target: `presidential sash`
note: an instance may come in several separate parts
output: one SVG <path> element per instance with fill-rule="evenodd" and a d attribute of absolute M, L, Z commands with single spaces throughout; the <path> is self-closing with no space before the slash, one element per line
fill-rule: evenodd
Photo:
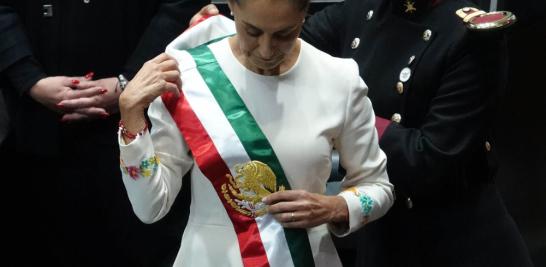
<path fill-rule="evenodd" d="M 197 165 L 205 176 L 210 180 L 234 227 L 237 236 L 243 264 L 247 266 L 315 266 L 306 229 L 285 229 L 269 214 L 265 212 L 265 205 L 260 200 L 271 192 L 291 189 L 280 163 L 271 145 L 230 81 L 219 65 L 209 48 L 207 44 L 184 51 L 173 49 L 168 52 L 178 60 L 183 79 L 182 97 L 176 98 L 171 94 L 163 94 L 162 99 L 189 147 Z"/>

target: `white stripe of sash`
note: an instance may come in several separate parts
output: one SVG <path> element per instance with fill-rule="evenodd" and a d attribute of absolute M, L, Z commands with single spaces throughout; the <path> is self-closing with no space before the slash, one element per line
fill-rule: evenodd
<path fill-rule="evenodd" d="M 183 93 L 191 107 L 211 138 L 220 155 L 224 160 L 230 169 L 232 175 L 235 177 L 234 165 L 249 162 L 250 158 L 228 120 L 209 89 L 195 66 L 195 62 L 190 54 L 184 51 L 172 51 L 171 49 L 170 54 L 178 60 L 183 82 Z M 293 263 L 283 229 L 281 225 L 269 214 L 256 218 L 256 221 L 260 234 L 271 267 L 292 267 Z"/>

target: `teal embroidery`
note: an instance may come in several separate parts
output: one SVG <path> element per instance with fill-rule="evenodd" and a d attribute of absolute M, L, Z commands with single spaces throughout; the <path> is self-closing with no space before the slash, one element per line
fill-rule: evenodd
<path fill-rule="evenodd" d="M 372 198 L 367 195 L 368 194 L 361 193 L 359 196 L 361 208 L 364 215 L 364 217 L 368 217 L 372 211 L 374 202 Z"/>
<path fill-rule="evenodd" d="M 155 155 L 151 157 L 142 161 L 139 166 L 126 166 L 123 161 L 124 160 L 120 160 L 120 167 L 123 173 L 130 176 L 133 180 L 137 180 L 139 177 L 143 177 L 147 178 L 152 176 L 152 174 L 156 172 L 159 164 L 159 158 Z"/>

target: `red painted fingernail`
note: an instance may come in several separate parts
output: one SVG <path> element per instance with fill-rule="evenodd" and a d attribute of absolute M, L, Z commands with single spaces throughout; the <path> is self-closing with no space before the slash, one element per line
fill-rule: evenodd
<path fill-rule="evenodd" d="M 85 79 L 90 80 L 92 79 L 95 73 L 91 71 L 89 72 L 85 75 Z"/>
<path fill-rule="evenodd" d="M 105 119 L 109 117 L 111 115 L 107 113 L 104 113 L 100 115 L 103 119 Z"/>
<path fill-rule="evenodd" d="M 104 94 L 108 92 L 108 90 L 103 88 L 104 89 L 101 89 L 99 90 L 100 94 Z"/>
<path fill-rule="evenodd" d="M 57 108 L 62 108 L 65 106 L 61 103 L 57 103 L 59 104 L 56 104 Z"/>
<path fill-rule="evenodd" d="M 78 80 L 72 80 L 72 84 L 77 85 L 81 82 Z"/>

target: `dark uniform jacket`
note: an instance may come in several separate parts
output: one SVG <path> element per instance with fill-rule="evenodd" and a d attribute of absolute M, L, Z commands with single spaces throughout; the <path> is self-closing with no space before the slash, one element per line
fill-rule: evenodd
<path fill-rule="evenodd" d="M 18 149 L 23 152 L 47 156 L 61 154 L 60 140 L 72 139 L 74 131 L 81 133 L 87 132 L 98 139 L 109 139 L 111 144 L 116 138 L 106 138 L 104 128 L 115 131 L 117 118 L 88 122 L 75 126 L 60 125 L 60 116 L 37 103 L 25 94 L 41 78 L 60 75 L 69 76 L 82 76 L 91 71 L 95 71 L 95 78 L 117 77 L 122 72 L 130 79 L 140 68 L 144 62 L 163 52 L 167 44 L 186 28 L 189 19 L 201 7 L 209 2 L 201 0 L 118 0 L 114 1 L 98 0 L 80 0 L 76 1 L 58 0 L 47 1 L 21 0 L 5 0 L 0 3 L 15 8 L 22 24 L 12 24 L 11 30 L 14 37 L 21 37 L 11 41 L 19 43 L 5 51 L 6 57 L 1 58 L 0 66 L 12 62 L 15 57 L 25 53 L 30 49 L 33 56 L 27 57 L 10 66 L 2 77 L 23 99 L 18 103 L 15 122 Z M 40 138 L 34 137 L 39 132 Z M 23 34 L 19 28 L 24 28 Z"/>
<path fill-rule="evenodd" d="M 32 54 L 30 47 L 24 45 L 28 43 L 21 25 L 18 19 L 18 15 L 14 9 L 6 6 L 0 6 L 0 77 L 11 66 L 16 62 Z M 10 120 L 8 111 L 9 109 L 4 95 L 8 93 L 8 85 L 5 83 L 0 83 L 0 146 L 8 135 L 10 128 Z"/>
<path fill-rule="evenodd" d="M 369 94 L 377 117 L 392 120 L 380 138 L 380 145 L 387 155 L 389 177 L 395 188 L 397 200 L 385 217 L 366 226 L 363 235 L 358 238 L 359 245 L 358 266 L 522 266 L 529 264 L 527 253 L 513 222 L 507 213 L 492 183 L 494 167 L 490 151 L 492 142 L 489 138 L 489 119 L 504 78 L 507 63 L 503 53 L 502 33 L 471 33 L 455 13 L 457 9 L 473 5 L 467 1 L 444 0 L 440 1 L 348 0 L 343 3 L 329 7 L 307 20 L 301 37 L 317 47 L 336 56 L 353 58 L 359 64 L 361 76 L 369 87 Z"/>
<path fill-rule="evenodd" d="M 55 258 L 62 258 L 63 266 L 162 266 L 172 264 L 179 244 L 182 223 L 167 218 L 160 223 L 144 227 L 133 214 L 120 177 L 117 135 L 119 116 L 113 113 L 108 119 L 98 119 L 69 123 L 60 123 L 61 115 L 46 108 L 29 97 L 28 92 L 37 81 L 47 76 L 82 76 L 91 71 L 95 72 L 95 79 L 115 77 L 122 72 L 130 80 L 144 62 L 163 52 L 167 44 L 186 29 L 190 18 L 209 1 L 192 0 L 0 0 L 0 71 L 0 84 L 14 109 L 12 119 L 17 152 L 15 158 L 20 166 L 18 175 L 5 186 L 10 193 L 10 206 L 18 212 L 12 215 L 15 226 L 11 231 L 18 236 L 13 239 L 22 244 L 14 249 L 26 254 L 29 246 L 39 248 L 31 261 L 58 266 Z M 171 217 L 187 214 L 182 205 L 178 212 L 171 212 Z"/>

